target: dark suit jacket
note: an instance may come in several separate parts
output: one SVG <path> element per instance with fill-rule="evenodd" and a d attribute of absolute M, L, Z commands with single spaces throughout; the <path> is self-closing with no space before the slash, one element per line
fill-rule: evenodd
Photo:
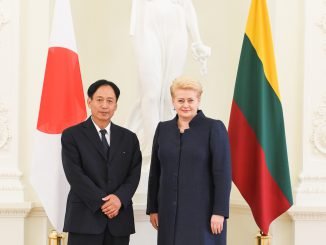
<path fill-rule="evenodd" d="M 64 226 L 64 231 L 71 232 L 89 234 L 98 234 L 103 233 L 107 224 L 112 235 L 117 236 L 124 236 L 129 235 L 135 232 L 133 211 L 131 199 L 137 188 L 140 177 L 142 159 L 138 140 L 136 135 L 127 129 L 121 127 L 111 123 L 110 148 L 109 160 L 105 153 L 98 133 L 91 119 L 89 117 L 86 121 L 66 129 L 62 134 L 62 160 L 65 173 L 71 188 L 68 196 L 66 210 Z M 102 198 L 109 194 L 114 194 L 118 196 L 122 204 L 119 214 L 115 218 L 110 219 L 102 213 L 101 208 L 103 203 Z"/>

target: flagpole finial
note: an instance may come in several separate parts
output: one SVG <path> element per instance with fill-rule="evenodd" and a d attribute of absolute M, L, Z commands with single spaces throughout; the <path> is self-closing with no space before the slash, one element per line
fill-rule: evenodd
<path fill-rule="evenodd" d="M 268 234 L 265 234 L 261 229 L 260 232 L 259 232 L 261 236 L 268 236 Z"/>
<path fill-rule="evenodd" d="M 51 230 L 48 236 L 49 240 L 49 245 L 63 245 L 63 241 L 65 237 L 63 233 L 59 233 L 55 230 Z"/>
<path fill-rule="evenodd" d="M 264 234 L 263 231 L 261 231 L 257 234 L 256 238 L 256 242 L 255 245 L 271 245 L 271 236 L 267 235 L 269 234 Z"/>

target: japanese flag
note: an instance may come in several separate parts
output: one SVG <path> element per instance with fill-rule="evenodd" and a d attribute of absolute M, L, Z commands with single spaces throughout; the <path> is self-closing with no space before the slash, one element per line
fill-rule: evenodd
<path fill-rule="evenodd" d="M 34 140 L 34 155 L 31 176 L 31 182 L 52 224 L 57 231 L 62 231 L 63 226 L 67 195 L 69 190 L 69 185 L 64 174 L 61 158 L 61 134 L 64 129 L 85 120 L 86 116 L 86 110 L 80 70 L 70 6 L 69 0 L 56 0 L 54 11 L 47 61 L 44 79 L 38 118 L 37 127 Z"/>

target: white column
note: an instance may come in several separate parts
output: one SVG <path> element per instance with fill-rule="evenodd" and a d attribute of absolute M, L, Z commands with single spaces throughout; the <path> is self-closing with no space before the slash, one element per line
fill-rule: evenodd
<path fill-rule="evenodd" d="M 23 186 L 20 180 L 22 174 L 19 170 L 19 107 L 20 99 L 19 88 L 20 47 L 20 0 L 0 0 L 0 95 L 0 232 L 1 240 L 7 244 L 20 245 L 24 245 L 24 220 L 30 209 L 30 203 L 24 203 L 24 191 Z"/>
<path fill-rule="evenodd" d="M 19 117 L 18 113 L 19 101 L 19 92 L 18 88 L 19 78 L 19 30 L 19 1 L 17 0 L 12 1 L 6 0 L 0 0 L 0 53 L 1 57 L 0 62 L 0 144 L 0 202 L 23 201 L 23 188 L 19 180 L 21 176 L 21 173 L 18 168 L 18 127 Z"/>
<path fill-rule="evenodd" d="M 304 9 L 305 13 L 304 26 L 304 75 L 303 98 L 303 137 L 302 141 L 303 163 L 302 170 L 299 181 L 299 185 L 296 191 L 295 205 L 290 212 L 294 221 L 295 245 L 318 244 L 322 244 L 321 235 L 326 229 L 326 82 L 325 78 L 326 56 L 326 0 L 316 0 L 314 1 L 306 0 Z"/>

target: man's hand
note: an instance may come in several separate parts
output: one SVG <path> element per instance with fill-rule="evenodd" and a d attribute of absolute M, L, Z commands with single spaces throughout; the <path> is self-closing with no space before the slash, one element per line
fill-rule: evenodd
<path fill-rule="evenodd" d="M 105 202 L 101 207 L 102 212 L 109 218 L 111 219 L 117 216 L 122 205 L 120 200 L 116 195 L 112 194 L 111 194 L 101 199 Z"/>

